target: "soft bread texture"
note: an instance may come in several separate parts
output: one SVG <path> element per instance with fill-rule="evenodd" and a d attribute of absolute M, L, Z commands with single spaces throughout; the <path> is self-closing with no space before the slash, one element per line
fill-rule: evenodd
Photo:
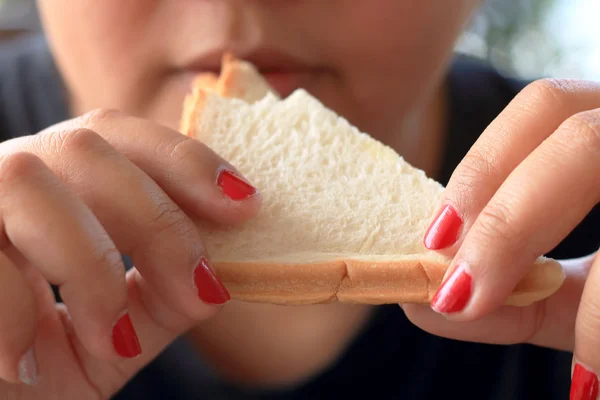
<path fill-rule="evenodd" d="M 272 89 L 256 68 L 250 63 L 237 60 L 230 54 L 224 54 L 222 61 L 222 69 L 217 84 L 216 93 L 224 97 L 237 98 L 243 99 L 249 103 L 253 103 L 262 99 L 269 93 L 278 98 L 280 97 L 273 88 Z"/>
<path fill-rule="evenodd" d="M 278 93 L 268 85 L 266 81 L 255 67 L 250 63 L 238 60 L 228 52 L 222 56 L 222 64 L 220 76 L 212 72 L 201 73 L 195 78 L 192 87 L 192 91 L 190 95 L 186 96 L 180 126 L 180 132 L 191 132 L 194 127 L 189 125 L 192 124 L 198 119 L 198 113 L 202 111 L 197 106 L 197 100 L 201 94 L 200 92 L 208 92 L 215 93 L 223 97 L 244 99 L 247 103 L 252 103 L 262 99 L 269 93 L 279 99 Z"/>
<path fill-rule="evenodd" d="M 200 228 L 209 254 L 218 275 L 234 299 L 281 304 L 307 304 L 337 301 L 374 304 L 397 303 L 428 303 L 440 285 L 451 260 L 424 247 L 423 236 L 442 194 L 443 187 L 406 162 L 393 150 L 358 130 L 303 90 L 297 90 L 285 100 L 279 99 L 255 70 L 246 63 L 229 58 L 215 86 L 207 87 L 199 80 L 185 103 L 181 127 L 183 133 L 202 141 L 238 168 L 261 193 L 263 205 L 257 217 L 241 227 L 227 228 L 205 225 Z M 549 296 L 559 288 L 565 277 L 560 264 L 553 260 L 540 258 L 514 290 L 506 304 L 524 306 Z M 237 80 L 244 89 L 228 87 Z"/>

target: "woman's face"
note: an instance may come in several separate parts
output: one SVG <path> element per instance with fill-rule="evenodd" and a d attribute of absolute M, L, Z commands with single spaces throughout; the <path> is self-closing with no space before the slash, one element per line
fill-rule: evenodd
<path fill-rule="evenodd" d="M 70 90 L 73 110 L 78 113 L 100 107 L 116 108 L 177 128 L 183 98 L 195 73 L 203 71 L 218 71 L 221 55 L 226 51 L 233 51 L 238 57 L 250 60 L 263 72 L 274 88 L 285 96 L 298 87 L 303 87 L 362 129 L 374 134 L 395 129 L 404 115 L 437 87 L 456 39 L 478 0 L 194 0 L 39 0 L 40 12 L 57 61 Z"/>

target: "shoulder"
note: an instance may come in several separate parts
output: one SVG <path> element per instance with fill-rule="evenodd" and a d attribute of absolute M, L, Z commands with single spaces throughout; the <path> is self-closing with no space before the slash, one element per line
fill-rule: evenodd
<path fill-rule="evenodd" d="M 10 138 L 34 133 L 54 123 L 67 118 L 66 98 L 61 79 L 44 36 L 31 36 L 24 38 L 11 40 L 0 44 L 0 139 L 5 140 Z"/>

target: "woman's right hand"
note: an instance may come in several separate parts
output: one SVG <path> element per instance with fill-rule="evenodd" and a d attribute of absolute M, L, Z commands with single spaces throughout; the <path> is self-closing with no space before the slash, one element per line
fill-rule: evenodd
<path fill-rule="evenodd" d="M 252 187 L 233 175 L 235 169 L 201 143 L 164 127 L 112 111 L 96 111 L 82 117 L 59 124 L 35 135 L 14 139 L 0 145 L 0 337 L 0 399 L 105 399 L 115 393 L 140 369 L 149 362 L 167 345 L 199 321 L 211 317 L 230 296 L 211 271 L 194 220 L 204 220 L 229 225 L 244 222 L 256 214 L 261 200 Z M 65 305 L 56 303 L 48 282 L 58 286 Z M 136 267 L 126 273 L 120 254 L 128 254 Z"/>

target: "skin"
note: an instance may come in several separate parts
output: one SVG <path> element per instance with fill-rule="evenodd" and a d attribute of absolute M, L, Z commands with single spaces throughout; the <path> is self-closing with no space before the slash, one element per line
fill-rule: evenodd
<path fill-rule="evenodd" d="M 75 116 L 99 107 L 113 108 L 175 128 L 178 124 L 183 97 L 188 91 L 191 78 L 198 72 L 218 67 L 221 52 L 230 50 L 252 59 L 264 49 L 274 49 L 287 54 L 309 71 L 308 76 L 292 76 L 283 83 L 270 80 L 283 95 L 301 85 L 362 129 L 397 148 L 402 148 L 407 160 L 416 164 L 433 176 L 438 169 L 444 104 L 442 79 L 455 39 L 477 4 L 472 0 L 456 0 L 442 7 L 426 2 L 371 1 L 355 3 L 349 8 L 346 1 L 305 1 L 278 5 L 264 1 L 204 1 L 200 2 L 134 1 L 124 7 L 121 1 L 39 1 L 43 22 L 59 66 L 70 89 L 72 111 Z M 194 345 L 229 378 L 251 384 L 278 384 L 296 381 L 325 366 L 338 356 L 369 316 L 369 307 L 334 305 L 291 309 L 264 305 L 229 304 L 218 317 L 190 332 Z M 271 65 L 271 60 L 259 59 L 255 64 L 264 71 Z M 280 328 L 265 333 L 258 327 L 272 325 L 275 320 Z M 441 37 L 432 33 L 431 26 L 444 33 Z M 389 79 L 397 76 L 412 76 L 416 79 Z M 276 61 L 283 68 L 290 68 L 289 63 Z M 408 54 L 415 62 L 405 62 Z M 291 337 L 296 345 L 288 345 Z"/>
<path fill-rule="evenodd" d="M 476 0 L 455 0 L 443 6 L 428 2 L 398 2 L 383 0 L 348 5 L 347 0 L 285 2 L 278 6 L 267 1 L 187 1 L 183 4 L 157 0 L 129 2 L 126 7 L 118 0 L 104 2 L 60 0 L 39 2 L 44 24 L 59 65 L 70 89 L 72 110 L 75 116 L 100 107 L 114 108 L 144 118 L 148 118 L 173 128 L 178 126 L 182 100 L 195 73 L 204 70 L 218 68 L 222 51 L 231 50 L 243 58 L 266 49 L 284 52 L 298 61 L 303 68 L 314 68 L 308 77 L 293 77 L 284 87 L 283 93 L 301 85 L 337 112 L 350 118 L 355 125 L 377 137 L 403 148 L 408 155 L 419 148 L 408 143 L 419 142 L 417 133 L 424 123 L 423 115 L 437 98 L 443 74 L 455 40 L 475 6 Z M 198 59 L 203 60 L 192 68 L 188 65 Z M 274 62 L 279 66 L 286 67 L 286 62 Z M 257 63 L 262 68 L 270 62 Z M 409 75 L 413 79 L 396 79 Z"/>
<path fill-rule="evenodd" d="M 597 184 L 600 167 L 600 84 L 596 82 L 545 79 L 535 82 L 518 95 L 481 136 L 455 171 L 446 189 L 442 205 L 451 204 L 458 210 L 464 220 L 462 231 L 455 243 L 441 251 L 455 258 L 446 275 L 446 280 L 459 263 L 465 265 L 473 280 L 471 298 L 464 308 L 458 312 L 441 315 L 428 308 L 407 304 L 404 309 L 411 320 L 424 329 L 448 337 L 493 343 L 516 343 L 525 342 L 575 352 L 575 360 L 596 374 L 600 371 L 600 336 L 600 298 L 597 294 L 600 282 L 600 259 L 595 253 L 576 259 L 563 261 L 567 279 L 557 293 L 545 300 L 524 308 L 500 307 L 508 294 L 525 273 L 527 268 L 537 257 L 548 252 L 564 239 L 600 200 L 600 188 Z M 468 193 L 464 188 L 476 188 Z"/>
<path fill-rule="evenodd" d="M 177 336 L 189 331 L 190 340 L 229 378 L 252 384 L 296 383 L 327 365 L 338 355 L 368 317 L 369 308 L 338 305 L 291 308 L 229 303 L 221 311 L 197 299 L 190 274 L 204 250 L 192 224 L 199 218 L 229 225 L 249 221 L 260 206 L 260 195 L 238 202 L 228 201 L 214 183 L 215 172 L 226 163 L 206 147 L 175 132 L 188 83 L 196 72 L 217 69 L 219 54 L 228 49 L 251 59 L 259 49 L 272 48 L 297 60 L 280 62 L 285 74 L 269 72 L 269 60 L 260 60 L 270 80 L 288 91 L 302 85 L 356 125 L 402 152 L 408 160 L 435 176 L 443 143 L 443 75 L 456 37 L 477 5 L 475 0 L 402 2 L 390 0 L 364 1 L 273 1 L 39 0 L 42 18 L 70 96 L 70 104 L 74 117 L 100 107 L 122 110 L 118 112 L 96 111 L 55 126 L 39 134 L 6 142 L 0 146 L 0 216 L 4 253 L 0 261 L 0 281 L 9 283 L 0 300 L 1 325 L 19 327 L 0 333 L 0 397 L 24 399 L 45 398 L 108 398 Z M 462 313 L 441 316 L 425 306 L 403 305 L 411 321 L 435 334 L 467 340 L 509 343 L 525 341 L 575 351 L 577 358 L 594 371 L 600 371 L 599 303 L 600 267 L 592 258 L 571 262 L 565 287 L 547 301 L 524 309 L 498 308 L 534 257 L 553 247 L 600 198 L 594 178 L 600 174 L 600 86 L 591 83 L 540 81 L 523 92 L 490 127 L 455 172 L 444 199 L 455 206 L 465 222 L 458 242 L 443 251 L 469 262 L 474 294 Z M 112 325 L 125 310 L 132 317 L 143 351 L 136 359 L 119 359 L 110 340 Z M 18 362 L 33 344 L 42 381 L 35 386 L 18 385 Z M 131 252 L 137 268 L 124 275 L 115 251 Z M 60 284 L 67 308 L 55 305 L 45 280 Z M 276 325 L 279 330 L 266 334 L 255 327 Z"/>

